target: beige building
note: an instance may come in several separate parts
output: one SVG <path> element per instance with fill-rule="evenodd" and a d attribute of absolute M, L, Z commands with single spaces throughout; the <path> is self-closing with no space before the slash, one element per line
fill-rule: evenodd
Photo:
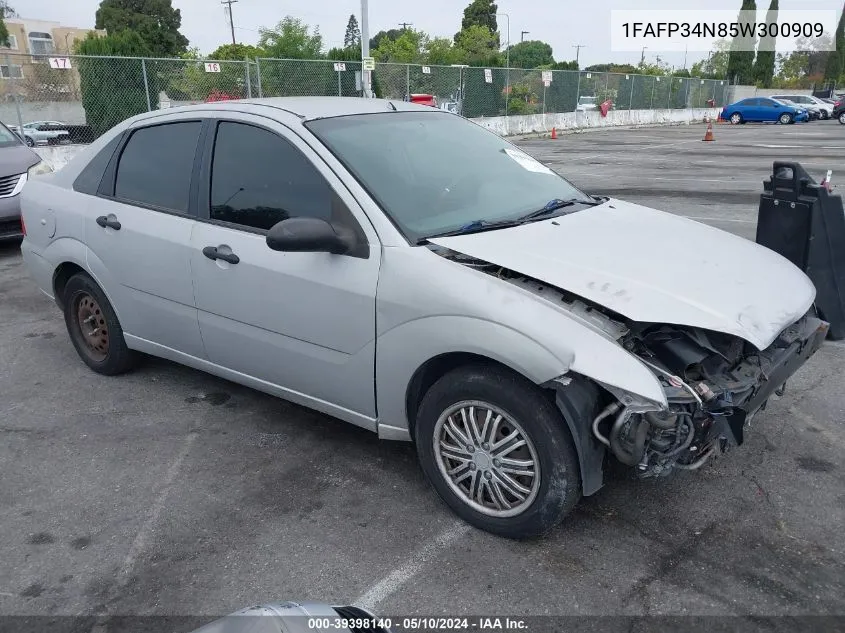
<path fill-rule="evenodd" d="M 5 22 L 9 35 L 8 47 L 0 47 L 0 99 L 16 93 L 24 99 L 51 101 L 61 101 L 78 99 L 79 73 L 72 67 L 67 69 L 51 67 L 50 57 L 65 57 L 72 54 L 75 42 L 86 38 L 90 31 L 105 36 L 105 31 L 64 26 L 57 22 L 20 18 L 5 18 Z M 61 61 L 53 64 L 65 64 Z"/>

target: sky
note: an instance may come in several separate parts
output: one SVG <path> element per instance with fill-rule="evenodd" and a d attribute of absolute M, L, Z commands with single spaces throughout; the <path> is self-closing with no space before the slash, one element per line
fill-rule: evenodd
<path fill-rule="evenodd" d="M 538 39 L 551 44 L 557 61 L 575 59 L 575 44 L 581 44 L 580 61 L 582 69 L 589 64 L 639 62 L 639 53 L 611 52 L 610 12 L 615 9 L 679 9 L 678 0 L 498 0 L 499 12 L 510 14 L 510 41 L 517 44 L 526 30 L 525 39 Z M 341 46 L 348 18 L 353 12 L 360 20 L 361 0 L 239 0 L 233 6 L 236 39 L 239 43 L 252 44 L 258 42 L 258 28 L 272 26 L 287 14 L 299 18 L 312 26 L 319 26 L 326 48 Z M 460 28 L 463 10 L 470 0 L 369 0 L 370 33 L 398 27 L 403 21 L 433 36 L 453 36 Z M 181 32 L 205 54 L 232 40 L 221 0 L 172 0 L 173 6 L 181 10 L 182 22 Z M 99 0 L 11 0 L 11 4 L 22 17 L 62 22 L 64 26 L 93 27 Z M 823 9 L 841 11 L 843 0 L 780 0 L 780 10 Z M 683 9 L 739 9 L 740 0 L 683 0 Z M 658 54 L 665 63 L 683 68 L 685 53 L 650 50 L 646 51 L 646 59 L 653 62 Z M 691 52 L 687 56 L 688 67 L 707 54 Z M 508 20 L 500 16 L 499 27 L 505 44 Z M 758 0 L 758 9 L 768 8 L 769 0 Z"/>

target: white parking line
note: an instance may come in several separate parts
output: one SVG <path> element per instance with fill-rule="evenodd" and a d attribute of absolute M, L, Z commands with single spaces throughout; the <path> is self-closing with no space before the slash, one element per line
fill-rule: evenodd
<path fill-rule="evenodd" d="M 131 578 L 132 572 L 139 556 L 144 552 L 155 526 L 159 519 L 178 473 L 198 434 L 191 432 L 185 439 L 177 456 L 168 469 L 160 485 L 158 494 L 147 513 L 145 520 L 135 537 L 125 558 L 118 572 L 118 576 L 115 583 L 110 587 L 110 597 L 117 597 L 118 592 L 126 586 Z M 108 614 L 103 614 L 97 619 L 90 633 L 103 633 L 108 630 Z"/>
<path fill-rule="evenodd" d="M 403 564 L 391 572 L 374 585 L 370 589 L 353 601 L 355 605 L 368 609 L 373 609 L 381 602 L 394 593 L 418 573 L 429 560 L 440 551 L 448 547 L 471 530 L 469 525 L 461 521 L 442 532 L 417 551 Z"/>
<path fill-rule="evenodd" d="M 736 223 L 755 224 L 757 220 L 750 220 L 730 218 L 719 218 L 699 216 L 689 216 L 683 215 L 682 217 L 702 222 L 731 222 Z"/>

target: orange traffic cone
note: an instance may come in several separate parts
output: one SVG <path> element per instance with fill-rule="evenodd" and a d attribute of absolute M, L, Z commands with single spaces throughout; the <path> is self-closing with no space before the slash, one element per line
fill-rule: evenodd
<path fill-rule="evenodd" d="M 703 141 L 707 142 L 711 142 L 715 141 L 713 130 L 712 122 L 708 122 L 708 125 L 705 136 L 703 140 Z"/>
<path fill-rule="evenodd" d="M 556 140 L 557 138 L 556 128 L 554 126 L 551 133 L 551 138 L 552 140 Z"/>

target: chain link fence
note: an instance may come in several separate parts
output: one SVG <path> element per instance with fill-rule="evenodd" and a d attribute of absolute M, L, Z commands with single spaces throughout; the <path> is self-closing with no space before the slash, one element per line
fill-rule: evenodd
<path fill-rule="evenodd" d="M 261 58 L 239 61 L 80 56 L 56 57 L 8 54 L 0 57 L 0 120 L 9 125 L 31 129 L 33 123 L 50 123 L 73 130 L 63 140 L 87 143 L 128 117 L 147 111 L 197 103 L 244 98 L 319 95 L 332 96 L 362 96 L 362 63 Z M 406 99 L 417 93 L 435 96 L 439 107 L 470 118 L 566 112 L 594 109 L 608 99 L 615 109 L 675 109 L 707 107 L 709 101 L 722 107 L 730 95 L 727 81 L 576 71 L 554 71 L 458 66 L 426 66 L 380 62 L 372 74 L 372 88 L 377 98 Z M 30 135 L 34 143 L 57 142 L 57 137 L 34 132 Z"/>

